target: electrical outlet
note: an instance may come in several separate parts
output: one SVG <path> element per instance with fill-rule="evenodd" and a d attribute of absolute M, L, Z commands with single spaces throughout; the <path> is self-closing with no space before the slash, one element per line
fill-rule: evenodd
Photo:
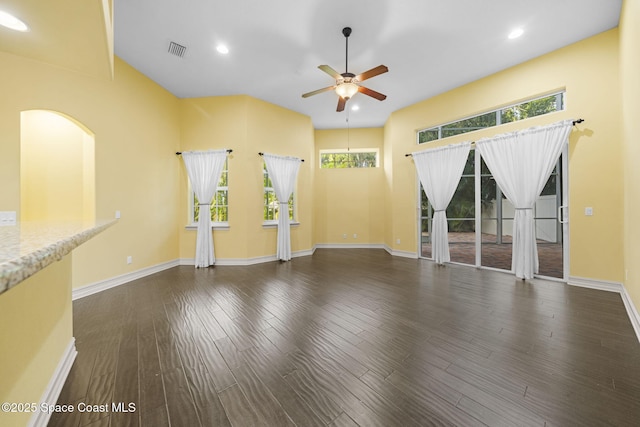
<path fill-rule="evenodd" d="M 347 238 L 347 234 L 345 234 L 347 233 L 343 234 L 342 238 L 343 236 L 343 239 L 345 239 Z"/>
<path fill-rule="evenodd" d="M 127 264 L 132 264 L 132 256 L 127 256 Z"/>
<path fill-rule="evenodd" d="M 16 211 L 0 211 L 0 226 L 15 226 L 16 224 L 17 217 L 16 216 Z"/>
<path fill-rule="evenodd" d="M 400 244 L 401 242 L 401 240 L 400 239 L 396 239 L 396 244 Z"/>
<path fill-rule="evenodd" d="M 115 213 L 115 217 L 116 219 L 120 219 L 121 217 L 121 212 L 118 210 L 116 210 Z"/>
<path fill-rule="evenodd" d="M 354 240 L 355 239 L 357 239 L 357 235 L 355 232 L 353 235 Z"/>
<path fill-rule="evenodd" d="M 591 207 L 585 207 L 585 215 L 588 216 L 592 216 L 593 214 L 593 208 Z"/>

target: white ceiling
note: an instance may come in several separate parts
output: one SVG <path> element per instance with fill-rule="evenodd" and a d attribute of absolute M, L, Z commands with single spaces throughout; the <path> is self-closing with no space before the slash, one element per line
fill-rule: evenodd
<path fill-rule="evenodd" d="M 115 53 L 120 57 L 179 98 L 246 94 L 309 116 L 317 129 L 345 127 L 347 113 L 351 127 L 381 127 L 392 112 L 451 89 L 617 26 L 619 21 L 622 0 L 395 0 L 241 0 L 115 0 Z M 303 100 L 301 94 L 334 84 L 334 80 L 316 67 L 325 63 L 341 73 L 345 71 L 345 39 L 340 30 L 347 25 L 353 29 L 349 42 L 349 71 L 357 74 L 381 64 L 389 66 L 389 72 L 366 81 L 361 84 L 388 96 L 383 102 L 358 93 L 348 102 L 346 112 L 336 113 L 337 95 L 328 91 Z M 170 40 L 188 47 L 183 59 L 168 53 Z M 513 41 L 506 38 L 514 27 L 523 27 L 525 35 Z M 225 43 L 231 51 L 227 56 L 215 52 L 217 43 Z M 353 104 L 361 108 L 351 112 Z"/>

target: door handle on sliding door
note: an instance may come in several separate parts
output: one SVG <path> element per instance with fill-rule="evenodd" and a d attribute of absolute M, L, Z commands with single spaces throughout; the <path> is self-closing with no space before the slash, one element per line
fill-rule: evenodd
<path fill-rule="evenodd" d="M 564 214 L 563 216 L 564 212 L 563 209 L 565 209 L 569 206 L 563 205 L 562 205 L 558 207 L 558 212 L 557 219 L 559 223 L 564 224 L 568 223 L 568 219 L 565 219 Z"/>

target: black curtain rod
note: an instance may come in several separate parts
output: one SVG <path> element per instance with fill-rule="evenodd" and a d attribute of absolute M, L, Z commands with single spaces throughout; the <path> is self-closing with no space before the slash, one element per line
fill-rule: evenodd
<path fill-rule="evenodd" d="M 572 125 L 576 126 L 574 125 L 584 122 L 585 120 L 581 118 L 580 118 L 573 121 L 572 124 Z M 412 155 L 410 152 L 409 154 L 405 154 L 405 157 L 412 157 Z M 474 141 L 470 142 L 473 144 L 476 142 Z"/>
<path fill-rule="evenodd" d="M 231 149 L 227 149 L 226 152 L 229 153 L 233 152 L 233 150 Z M 179 155 L 183 154 L 181 153 L 183 152 L 177 152 L 174 154 Z"/>
<path fill-rule="evenodd" d="M 262 152 L 258 152 L 259 155 L 262 156 L 265 154 Z M 300 159 L 302 163 L 303 161 L 304 163 L 304 159 Z"/>

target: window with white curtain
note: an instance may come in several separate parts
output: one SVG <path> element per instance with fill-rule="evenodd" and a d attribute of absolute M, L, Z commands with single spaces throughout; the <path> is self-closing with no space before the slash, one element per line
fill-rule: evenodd
<path fill-rule="evenodd" d="M 211 202 L 210 211 L 211 221 L 213 227 L 224 227 L 228 226 L 229 212 L 229 202 L 228 197 L 229 193 L 228 186 L 228 158 L 224 164 L 222 173 L 218 185 L 216 193 Z M 190 196 L 189 203 L 190 221 L 192 226 L 196 226 L 200 212 L 199 202 L 193 190 L 189 187 L 189 192 Z"/>
<path fill-rule="evenodd" d="M 274 225 L 277 224 L 277 220 L 279 215 L 279 204 L 265 164 L 263 161 L 263 184 L 264 188 L 263 207 L 263 216 L 264 224 Z M 295 222 L 295 191 L 288 200 L 288 213 L 290 221 Z"/>

